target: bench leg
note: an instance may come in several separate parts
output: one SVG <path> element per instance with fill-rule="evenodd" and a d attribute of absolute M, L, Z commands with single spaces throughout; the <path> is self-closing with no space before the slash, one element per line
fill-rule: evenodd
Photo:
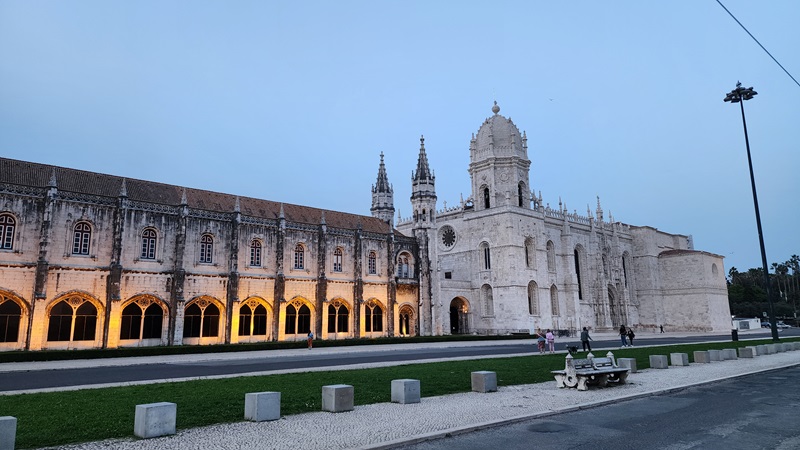
<path fill-rule="evenodd" d="M 564 383 L 566 376 L 564 375 L 559 375 L 554 375 L 556 383 L 558 388 L 565 388 L 565 381 Z"/>
<path fill-rule="evenodd" d="M 598 375 L 597 378 L 597 383 L 599 387 L 606 387 L 608 383 L 608 375 Z"/>
<path fill-rule="evenodd" d="M 628 374 L 626 371 L 625 373 L 617 374 L 617 383 L 620 384 L 625 384 L 628 376 Z"/>
<path fill-rule="evenodd" d="M 588 384 L 587 386 L 588 378 L 588 377 L 579 376 L 578 378 L 577 389 L 580 391 L 584 391 L 588 390 Z"/>

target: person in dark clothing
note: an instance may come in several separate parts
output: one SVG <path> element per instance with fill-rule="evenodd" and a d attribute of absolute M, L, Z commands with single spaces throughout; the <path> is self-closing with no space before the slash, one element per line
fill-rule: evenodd
<path fill-rule="evenodd" d="M 663 325 L 660 325 L 660 333 L 664 333 Z"/>
<path fill-rule="evenodd" d="M 619 331 L 622 347 L 627 347 L 627 331 L 625 326 L 621 324 Z"/>
<path fill-rule="evenodd" d="M 629 341 L 629 345 L 632 347 L 633 346 L 633 342 L 635 335 L 635 334 L 632 328 L 629 328 L 627 331 L 627 336 Z"/>
<path fill-rule="evenodd" d="M 580 337 L 583 348 L 583 351 L 587 351 L 587 347 L 589 352 L 591 352 L 591 346 L 589 341 L 594 339 L 589 336 L 589 332 L 587 328 L 588 327 L 583 327 Z"/>

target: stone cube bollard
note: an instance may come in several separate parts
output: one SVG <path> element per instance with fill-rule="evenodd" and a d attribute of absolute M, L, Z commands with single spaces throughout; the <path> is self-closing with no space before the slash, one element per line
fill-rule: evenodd
<path fill-rule="evenodd" d="M 420 385 L 420 381 L 415 379 L 397 379 L 391 381 L 391 402 L 404 404 L 413 403 L 420 403 L 421 392 Z"/>
<path fill-rule="evenodd" d="M 781 343 L 775 343 L 777 344 L 773 344 L 775 348 L 775 352 L 778 353 L 782 352 L 784 351 L 783 344 Z"/>
<path fill-rule="evenodd" d="M 354 387 L 350 385 L 340 384 L 336 385 L 328 385 L 322 387 L 322 410 L 330 412 L 341 412 L 352 411 L 354 408 Z"/>
<path fill-rule="evenodd" d="M 792 343 L 793 345 L 793 349 L 796 350 L 800 350 L 800 341 L 797 341 Z"/>
<path fill-rule="evenodd" d="M 688 366 L 689 362 L 688 353 L 671 353 L 670 355 L 671 365 L 676 366 Z"/>
<path fill-rule="evenodd" d="M 637 373 L 637 363 L 635 358 L 619 358 L 618 361 L 619 367 L 625 368 L 629 368 L 629 373 Z"/>
<path fill-rule="evenodd" d="M 793 344 L 789 343 L 782 343 L 783 351 L 785 352 L 792 351 L 793 349 Z"/>
<path fill-rule="evenodd" d="M 739 358 L 753 358 L 755 355 L 755 348 L 753 347 L 740 347 L 739 350 Z"/>
<path fill-rule="evenodd" d="M 769 353 L 767 346 L 768 345 L 763 344 L 761 345 L 756 345 L 758 357 L 759 356 L 770 354 Z"/>
<path fill-rule="evenodd" d="M 177 404 L 168 402 L 149 403 L 135 406 L 135 412 L 134 435 L 141 438 L 150 438 L 168 435 L 172 435 L 176 433 L 176 422 Z"/>
<path fill-rule="evenodd" d="M 737 353 L 736 349 L 730 348 L 728 349 L 723 349 L 722 352 L 722 359 L 725 360 L 734 360 L 738 359 L 737 357 Z"/>
<path fill-rule="evenodd" d="M 15 447 L 15 442 L 17 425 L 17 421 L 16 417 L 10 416 L 0 417 L 0 450 L 13 450 Z"/>
<path fill-rule="evenodd" d="M 709 357 L 710 361 L 722 361 L 722 357 L 721 352 L 720 350 L 708 350 Z"/>
<path fill-rule="evenodd" d="M 281 392 L 259 392 L 257 393 L 246 393 L 245 398 L 245 405 L 244 416 L 245 420 L 259 422 L 277 420 L 281 417 Z"/>
<path fill-rule="evenodd" d="M 476 371 L 471 373 L 471 390 L 475 392 L 497 392 L 497 378 L 495 372 L 487 371 Z"/>
<path fill-rule="evenodd" d="M 695 363 L 710 363 L 711 359 L 708 351 L 694 351 L 693 354 L 693 358 Z"/>
<path fill-rule="evenodd" d="M 774 354 L 777 352 L 775 344 L 766 344 L 767 354 Z"/>
<path fill-rule="evenodd" d="M 650 355 L 649 358 L 650 367 L 656 369 L 668 369 L 668 361 L 666 355 Z"/>

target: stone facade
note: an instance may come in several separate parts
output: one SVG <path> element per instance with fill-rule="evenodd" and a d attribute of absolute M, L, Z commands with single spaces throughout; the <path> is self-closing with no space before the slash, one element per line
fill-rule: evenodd
<path fill-rule="evenodd" d="M 305 339 L 309 330 L 322 340 L 417 334 L 416 240 L 395 233 L 386 220 L 198 190 L 1 158 L 0 161 L 0 349 L 62 349 L 165 345 L 189 345 Z M 403 261 L 404 274 L 395 273 L 398 258 Z"/>
<path fill-rule="evenodd" d="M 528 331 L 532 329 L 611 330 L 623 325 L 654 330 L 663 325 L 669 330 L 728 331 L 731 326 L 722 256 L 694 250 L 691 236 L 667 234 L 651 227 L 636 227 L 605 218 L 598 197 L 596 210 L 583 216 L 569 210 L 560 202 L 556 210 L 531 191 L 527 138 L 512 121 L 499 114 L 496 102 L 492 113 L 469 142 L 472 195 L 455 207 L 436 209 L 435 179 L 428 165 L 423 140 L 417 169 L 412 178 L 412 217 L 405 220 L 398 218 L 397 229 L 404 234 L 417 237 L 421 267 L 431 267 L 420 278 L 422 333 L 442 334 L 459 333 L 497 334 Z"/>
<path fill-rule="evenodd" d="M 527 138 L 497 107 L 469 142 L 472 195 L 457 206 L 438 209 L 435 182 L 422 137 L 417 165 L 412 177 L 412 218 L 394 220 L 393 190 L 381 155 L 376 185 L 372 185 L 371 217 L 236 196 L 33 163 L 0 158 L 0 350 L 100 348 L 161 345 L 195 345 L 304 339 L 310 330 L 320 339 L 476 333 L 489 335 L 543 329 L 613 329 L 623 324 L 634 328 L 706 331 L 729 331 L 730 319 L 722 256 L 694 250 L 691 237 L 605 219 L 598 197 L 596 210 L 582 217 L 560 202 L 556 210 L 531 191 Z"/>

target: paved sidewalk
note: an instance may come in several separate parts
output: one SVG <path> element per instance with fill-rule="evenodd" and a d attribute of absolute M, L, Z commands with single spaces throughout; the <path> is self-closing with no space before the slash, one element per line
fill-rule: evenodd
<path fill-rule="evenodd" d="M 495 393 L 469 393 L 423 398 L 420 404 L 404 404 L 383 403 L 356 407 L 354 411 L 337 414 L 318 412 L 286 416 L 277 421 L 257 423 L 243 422 L 182 430 L 177 435 L 147 440 L 119 439 L 62 447 L 75 450 L 112 449 L 130 450 L 147 449 L 289 449 L 296 450 L 361 448 L 366 449 L 397 448 L 426 439 L 589 407 L 680 389 L 717 380 L 787 367 L 800 364 L 800 350 L 756 357 L 679 367 L 670 366 L 668 370 L 649 369 L 630 375 L 628 384 L 583 392 L 572 389 L 557 389 L 554 381 L 529 385 L 502 387 Z M 658 354 L 658 347 L 653 347 L 653 354 Z"/>

